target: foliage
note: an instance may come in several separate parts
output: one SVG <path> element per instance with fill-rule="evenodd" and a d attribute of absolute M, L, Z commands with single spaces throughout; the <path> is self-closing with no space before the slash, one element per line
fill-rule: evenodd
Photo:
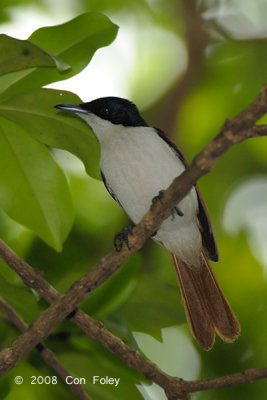
<path fill-rule="evenodd" d="M 117 29 L 105 16 L 95 13 L 87 13 L 59 26 L 42 28 L 32 34 L 28 42 L 15 40 L 4 35 L 0 38 L 2 44 L 1 75 L 1 96 L 4 100 L 1 104 L 1 142 L 1 148 L 3 155 L 1 161 L 1 168 L 7 172 L 1 176 L 1 191 L 0 204 L 7 214 L 24 225 L 30 228 L 57 250 L 61 250 L 62 244 L 70 230 L 73 220 L 73 212 L 67 180 L 64 175 L 48 152 L 45 146 L 37 142 L 27 133 L 30 133 L 44 144 L 64 148 L 75 153 L 83 159 L 86 165 L 90 164 L 89 170 L 96 171 L 96 165 L 98 161 L 98 154 L 96 140 L 92 138 L 83 142 L 80 137 L 81 127 L 78 132 L 69 128 L 51 107 L 59 102 L 80 102 L 77 97 L 67 93 L 42 90 L 31 90 L 60 79 L 65 79 L 78 72 L 86 66 L 97 48 L 105 45 L 114 39 Z M 56 61 L 58 56 L 67 62 Z M 43 47 L 44 51 L 34 45 Z M 87 131 L 83 136 L 88 137 Z M 15 196 L 19 191 L 20 197 Z M 4 51 L 6 47 L 10 51 Z"/>
<path fill-rule="evenodd" d="M 111 43 L 117 35 L 117 26 L 99 11 L 111 16 L 112 20 L 125 18 L 125 26 L 132 19 L 146 31 L 156 26 L 163 33 L 170 32 L 186 47 L 185 13 L 183 1 L 111 1 L 80 1 L 81 15 L 64 24 L 38 29 L 26 42 L 0 34 L 0 207 L 0 236 L 33 266 L 44 272 L 44 277 L 62 292 L 111 249 L 113 236 L 127 221 L 114 202 L 108 196 L 101 182 L 91 178 L 99 178 L 99 146 L 93 134 L 83 121 L 52 108 L 57 103 L 80 103 L 79 97 L 73 93 L 43 88 L 47 84 L 74 76 L 87 66 L 97 49 Z M 199 182 L 211 215 L 220 251 L 220 264 L 214 265 L 215 273 L 242 324 L 242 335 L 235 344 L 229 345 L 218 340 L 213 350 L 208 353 L 201 351 L 190 338 L 169 256 L 164 250 L 148 242 L 141 255 L 136 255 L 109 281 L 95 292 L 81 307 L 93 317 L 101 319 L 107 327 L 134 347 L 138 346 L 152 359 L 150 346 L 162 338 L 166 359 L 172 361 L 174 338 L 168 343 L 168 332 L 161 329 L 179 324 L 178 342 L 197 357 L 196 376 L 212 377 L 266 364 L 267 356 L 265 349 L 267 322 L 265 226 L 262 222 L 266 200 L 266 138 L 259 138 L 234 148 L 220 161 L 212 173 Z M 266 19 L 266 3 L 256 0 L 251 15 L 245 5 L 241 11 L 234 1 L 220 2 L 201 1 L 200 10 L 208 37 L 203 58 L 198 68 L 201 73 L 193 77 L 194 84 L 184 95 L 172 132 L 190 160 L 220 128 L 226 118 L 231 118 L 254 98 L 267 79 L 267 57 L 266 34 L 261 28 L 261 21 Z M 95 400 L 143 398 L 136 386 L 143 378 L 96 343 L 82 336 L 77 328 L 65 320 L 47 342 L 65 366 L 75 375 L 89 377 L 88 392 Z M 143 113 L 152 125 L 155 118 L 164 128 L 164 116 L 158 111 L 165 100 L 170 107 L 173 98 L 169 96 L 182 79 L 180 68 L 174 61 L 165 94 L 157 91 L 158 80 L 164 81 L 166 76 L 153 73 L 158 65 L 165 66 L 161 51 L 150 53 L 148 44 L 146 57 L 154 63 L 135 65 L 129 84 L 129 98 L 151 105 Z M 0 382 L 1 395 L 10 400 L 20 397 L 31 398 L 74 398 L 61 382 L 55 387 L 34 387 L 28 383 L 20 386 L 13 384 L 13 376 L 54 375 L 33 352 Z M 0 293 L 29 324 L 46 307 L 45 303 L 23 285 L 2 261 L 0 267 Z M 245 387 L 239 387 L 198 394 L 198 399 L 265 398 L 266 385 L 264 381 Z M 111 387 L 92 385 L 90 379 L 95 375 L 121 377 L 122 384 L 117 392 Z M 18 333 L 6 323 L 0 322 L 0 343 L 3 348 L 12 342 Z M 0 7 L 0 17 L 7 19 L 7 6 L 27 5 L 30 1 L 3 2 Z M 239 197 L 242 207 L 234 208 L 232 198 L 245 190 L 246 198 Z M 73 168 L 77 163 L 70 152 L 82 160 L 87 173 Z M 179 365 L 178 375 L 186 379 L 188 366 Z M 177 59 L 186 66 L 185 52 L 177 49 Z M 254 189 L 259 178 L 264 182 L 259 195 Z M 71 333 L 63 343 L 59 339 L 61 331 Z M 244 28 L 243 17 L 252 20 Z M 158 341 L 153 350 L 157 361 Z M 69 152 L 63 154 L 53 148 L 60 148 Z M 140 65 L 148 68 L 149 73 L 144 73 Z M 239 224 L 234 225 L 238 210 Z"/>

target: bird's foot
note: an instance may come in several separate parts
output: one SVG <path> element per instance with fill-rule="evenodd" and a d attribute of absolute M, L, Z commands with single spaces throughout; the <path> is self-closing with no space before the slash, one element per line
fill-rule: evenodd
<path fill-rule="evenodd" d="M 132 236 L 132 231 L 133 227 L 130 225 L 125 227 L 121 231 L 114 236 L 114 238 L 113 242 L 115 250 L 119 252 L 122 248 L 124 242 L 127 246 L 129 250 L 130 248 L 128 238 L 131 233 Z"/>
<path fill-rule="evenodd" d="M 172 222 L 174 219 L 176 214 L 181 217 L 185 215 L 184 214 L 177 205 L 171 211 L 171 216 Z M 154 204 L 159 200 L 161 200 L 165 191 L 164 190 L 160 190 L 158 195 L 153 198 L 152 200 L 152 204 Z"/>
<path fill-rule="evenodd" d="M 178 206 L 175 206 L 171 211 L 171 216 L 173 221 L 175 217 L 175 213 L 176 214 L 181 217 L 185 215 L 184 214 L 180 209 Z"/>
<path fill-rule="evenodd" d="M 157 201 L 161 200 L 165 191 L 164 190 L 160 190 L 157 196 L 153 197 L 152 200 L 152 205 L 154 205 Z"/>

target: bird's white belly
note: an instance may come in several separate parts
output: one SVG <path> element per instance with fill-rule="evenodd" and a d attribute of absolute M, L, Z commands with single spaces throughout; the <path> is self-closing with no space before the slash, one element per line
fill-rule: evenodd
<path fill-rule="evenodd" d="M 182 173 L 185 169 L 183 164 L 175 153 L 155 132 L 152 128 L 144 128 L 144 131 L 140 133 L 134 128 L 128 128 L 106 143 L 102 143 L 101 150 L 101 169 L 105 177 L 108 184 L 114 193 L 123 209 L 134 223 L 138 223 L 151 206 L 152 199 L 159 194 L 159 190 L 164 190 L 170 185 L 174 178 Z M 196 216 L 198 208 L 198 202 L 195 190 L 193 187 L 188 195 L 177 205 L 184 215 L 182 216 L 175 214 L 164 221 L 157 233 L 155 239 L 168 249 L 176 254 L 178 249 L 186 244 L 181 239 L 184 235 L 194 242 L 199 242 L 200 236 L 196 221 Z"/>

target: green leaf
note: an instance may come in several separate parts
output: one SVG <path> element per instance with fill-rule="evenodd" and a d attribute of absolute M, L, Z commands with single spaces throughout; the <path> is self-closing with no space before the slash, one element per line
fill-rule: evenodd
<path fill-rule="evenodd" d="M 153 269 L 148 267 L 142 268 L 138 282 L 134 291 L 130 297 L 121 306 L 114 314 L 118 319 L 124 321 L 127 325 L 129 329 L 136 331 L 141 331 L 150 334 L 156 338 L 160 338 L 161 332 L 161 328 L 177 324 L 185 323 L 185 316 L 173 267 L 168 253 L 157 245 L 147 243 L 148 249 L 146 255 L 148 261 L 144 261 L 144 265 L 153 265 Z"/>
<path fill-rule="evenodd" d="M 70 68 L 70 66 L 64 62 L 56 58 L 51 56 L 43 50 L 36 45 L 26 40 L 21 40 L 10 37 L 4 34 L 0 34 L 0 75 L 33 67 L 56 67 L 62 72 Z"/>
<path fill-rule="evenodd" d="M 73 220 L 73 207 L 66 178 L 62 171 L 56 163 L 47 148 L 36 141 L 23 130 L 20 126 L 1 117 L 0 120 L 0 147 L 1 151 L 0 164 L 0 205 L 9 216 L 24 225 L 30 228 L 48 244 L 57 250 L 61 250 L 62 244 L 70 230 Z"/>
<path fill-rule="evenodd" d="M 111 43 L 115 38 L 117 33 L 118 27 L 111 22 L 106 16 L 98 13 L 85 13 L 63 24 L 55 26 L 41 28 L 36 31 L 30 36 L 29 41 L 35 44 L 54 56 L 61 58 L 71 66 L 71 69 L 62 73 L 53 68 L 46 67 L 29 69 L 17 72 L 0 77 L 0 86 L 3 98 L 9 97 L 20 92 L 48 84 L 52 82 L 69 78 L 78 73 L 87 66 L 96 50 Z"/>
<path fill-rule="evenodd" d="M 59 91 L 48 89 L 38 89 L 21 94 L 0 104 L 0 114 L 19 124 L 31 134 L 37 140 L 47 145 L 67 150 L 79 157 L 84 163 L 87 173 L 93 177 L 99 178 L 99 165 L 100 151 L 98 142 L 88 125 L 77 116 L 68 114 L 55 109 L 54 105 L 61 103 L 72 103 L 77 104 L 81 103 L 79 97 L 69 92 Z"/>
<path fill-rule="evenodd" d="M 58 354 L 58 357 L 61 362 L 73 377 L 85 377 L 86 383 L 84 387 L 93 398 L 99 400 L 116 400 L 120 399 L 135 400 L 142 400 L 143 398 L 136 387 L 136 385 L 143 377 L 134 370 L 125 365 L 121 360 L 96 343 L 94 343 L 94 347 L 87 351 L 84 349 L 82 354 L 79 352 L 69 351 L 64 353 Z M 112 377 L 120 380 L 117 386 L 109 384 L 100 384 L 99 379 L 101 377 Z M 90 346 L 90 341 L 86 337 L 86 341 Z M 94 377 L 98 377 L 93 382 Z"/>
<path fill-rule="evenodd" d="M 6 398 L 6 397 L 9 393 L 11 389 L 11 383 L 8 378 L 8 377 L 4 376 L 6 377 L 2 377 L 0 383 L 0 391 L 2 400 Z"/>
<path fill-rule="evenodd" d="M 53 400 L 58 399 L 71 400 L 75 400 L 78 398 L 72 395 L 64 382 L 58 377 L 56 384 L 52 384 L 52 379 L 51 378 L 56 375 L 53 369 L 48 369 L 44 362 L 41 360 L 40 355 L 33 351 L 31 354 L 30 360 L 26 361 L 22 361 L 8 372 L 5 376 L 11 384 L 11 389 L 6 399 L 7 400 L 25 399 L 30 400 L 44 400 L 48 399 Z M 50 376 L 43 380 L 43 382 L 48 382 L 50 377 L 51 381 L 51 384 L 38 384 L 34 384 L 33 377 L 40 377 L 38 382 L 42 382 L 41 377 Z M 23 379 L 23 385 L 15 384 L 15 377 L 20 375 Z M 3 400 L 2 395 L 0 400 Z"/>
<path fill-rule="evenodd" d="M 131 259 L 126 262 L 124 266 L 120 268 L 120 270 L 97 289 L 88 299 L 83 305 L 83 309 L 89 314 L 101 319 L 110 314 L 125 302 L 131 294 L 136 285 L 140 270 L 141 259 L 140 254 L 135 254 Z"/>
<path fill-rule="evenodd" d="M 0 270 L 0 294 L 10 306 L 14 308 L 17 312 L 27 323 L 31 323 L 37 317 L 39 312 L 35 296 L 31 290 L 21 285 L 23 284 L 17 285 L 11 284 L 5 279 L 3 277 Z"/>

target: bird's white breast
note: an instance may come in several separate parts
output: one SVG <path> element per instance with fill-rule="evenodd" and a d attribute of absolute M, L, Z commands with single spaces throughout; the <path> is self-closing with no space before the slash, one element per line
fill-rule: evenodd
<path fill-rule="evenodd" d="M 148 127 L 126 127 L 114 124 L 91 113 L 79 115 L 92 127 L 101 145 L 101 159 L 100 166 L 108 185 L 124 210 L 134 223 L 138 223 L 148 210 L 154 197 L 158 195 L 160 190 L 164 190 L 170 185 L 174 178 L 181 174 L 185 168 L 175 151 L 158 135 L 154 128 Z M 180 258 L 189 265 L 196 268 L 200 267 L 202 242 L 197 220 L 198 201 L 195 189 L 193 188 L 178 205 L 184 216 L 175 215 L 171 216 L 164 221 L 153 238 L 160 244 Z"/>
<path fill-rule="evenodd" d="M 170 185 L 174 178 L 181 174 L 185 168 L 175 151 L 150 127 L 134 128 L 119 127 L 100 139 L 101 145 L 101 169 L 105 176 L 107 182 L 124 210 L 134 223 L 138 223 L 151 206 L 152 199 L 159 194 L 159 190 L 164 190 Z M 197 224 L 198 201 L 194 187 L 189 193 L 179 204 L 179 209 L 184 213 L 182 217 L 178 215 L 171 216 L 163 222 L 155 237 L 158 242 L 172 252 L 190 264 L 195 264 L 199 261 L 195 259 L 194 254 L 201 254 L 201 238 Z"/>
<path fill-rule="evenodd" d="M 101 149 L 101 167 L 106 179 L 122 206 L 129 216 L 135 223 L 139 222 L 150 206 L 153 197 L 157 196 L 160 190 L 165 189 L 169 186 L 173 179 L 184 171 L 185 167 L 172 148 L 159 137 L 153 128 L 148 127 L 136 128 L 126 128 L 124 127 L 108 137 L 106 141 L 102 142 Z M 197 208 L 197 202 L 194 188 L 189 195 L 179 205 L 187 220 L 195 216 Z"/>

